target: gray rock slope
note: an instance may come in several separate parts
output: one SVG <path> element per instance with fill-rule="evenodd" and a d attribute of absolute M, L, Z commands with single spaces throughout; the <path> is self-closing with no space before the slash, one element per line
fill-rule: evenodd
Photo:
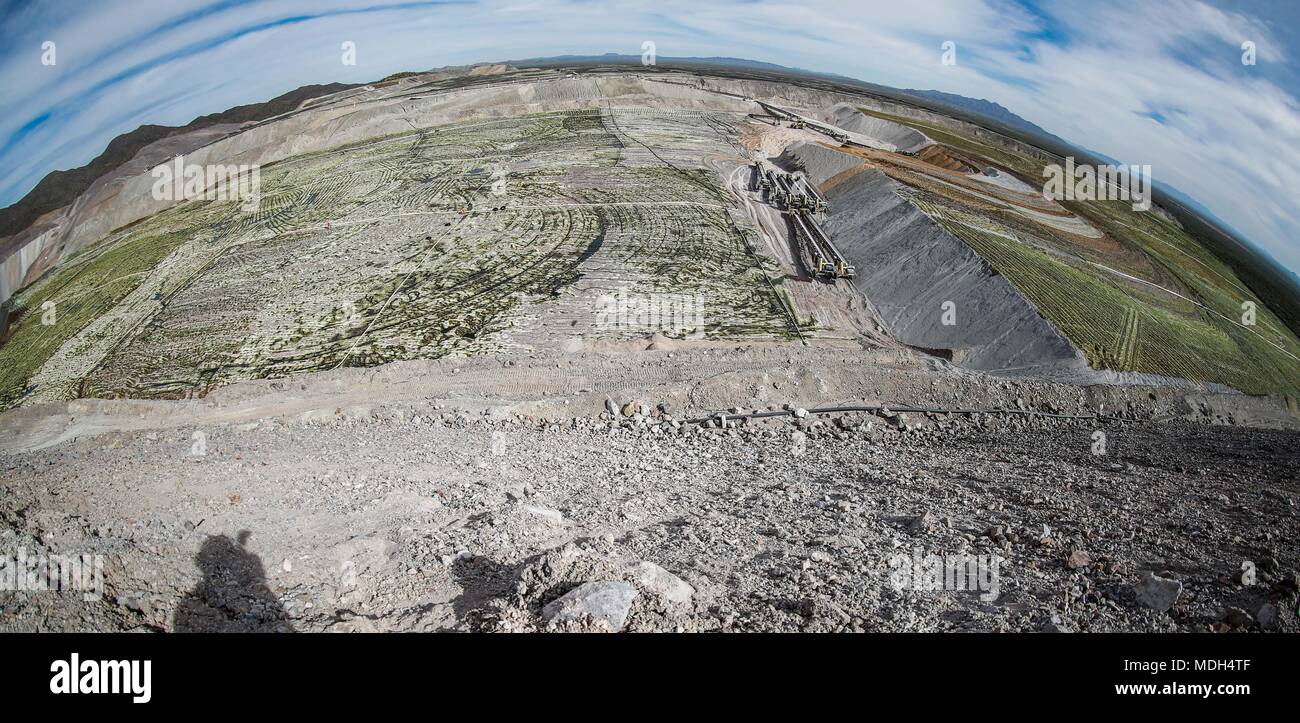
<path fill-rule="evenodd" d="M 979 255 L 896 192 L 903 187 L 875 168 L 865 168 L 856 174 L 849 171 L 864 165 L 861 159 L 815 143 L 795 143 L 773 161 L 785 169 L 802 172 L 825 193 L 832 209 L 823 226 L 857 271 L 856 285 L 874 304 L 898 341 L 930 351 L 951 350 L 953 361 L 963 367 L 1005 375 L 1049 378 L 1059 382 L 1187 386 L 1189 381 L 1145 373 L 1092 369 L 1084 356 L 1036 307 L 1003 277 L 995 273 Z M 955 325 L 943 325 L 943 302 L 955 302 Z M 1221 385 L 1197 383 L 1193 386 L 1227 392 L 1231 390 Z"/>
<path fill-rule="evenodd" d="M 869 116 L 862 113 L 854 106 L 847 103 L 838 103 L 830 108 L 824 119 L 843 129 L 868 136 L 886 144 L 892 145 L 896 150 L 907 153 L 915 153 L 935 142 L 922 132 L 901 124 Z"/>
<path fill-rule="evenodd" d="M 790 171 L 802 171 L 811 183 L 820 187 L 832 178 L 847 170 L 863 165 L 864 161 L 858 157 L 849 155 L 816 143 L 800 141 L 791 145 L 779 156 L 772 159 L 775 165 Z"/>
<path fill-rule="evenodd" d="M 1043 374 L 1069 372 L 1090 376 L 1085 357 L 1003 277 L 997 274 L 972 250 L 895 192 L 901 187 L 881 171 L 870 167 L 830 185 L 826 192 L 831 210 L 824 227 L 857 271 L 856 285 L 869 297 L 899 342 L 932 350 L 952 350 L 954 362 L 973 369 L 1011 373 Z M 810 144 L 789 148 L 781 162 L 804 170 L 815 183 L 823 183 L 857 164 L 855 160 L 833 150 Z M 944 325 L 944 302 L 954 302 L 955 324 Z"/>

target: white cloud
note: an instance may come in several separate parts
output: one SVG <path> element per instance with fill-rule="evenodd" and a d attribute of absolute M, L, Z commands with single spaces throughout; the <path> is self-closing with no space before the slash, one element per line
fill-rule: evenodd
<path fill-rule="evenodd" d="M 52 121 L 0 158 L 0 197 L 12 201 L 51 169 L 78 166 L 100 152 L 112 137 L 144 123 L 182 124 L 199 115 L 262 100 L 309 83 L 366 81 L 402 70 L 557 54 L 639 53 L 642 40 L 655 40 L 660 57 L 727 55 L 833 72 L 897 87 L 930 88 L 994 100 L 1054 133 L 1123 161 L 1152 164 L 1157 179 L 1186 191 L 1293 268 L 1300 268 L 1300 210 L 1293 199 L 1300 184 L 1300 109 L 1294 88 L 1283 88 L 1239 63 L 1241 41 L 1256 42 L 1260 64 L 1287 64 L 1290 56 L 1264 20 L 1225 11 L 1200 1 L 1051 3 L 1035 12 L 1009 0 L 869 0 L 864 2 L 759 0 L 755 2 L 510 0 L 334 15 L 350 6 L 339 0 L 236 4 L 142 42 L 135 38 L 213 4 L 188 0 L 158 5 L 152 13 L 126 12 L 110 3 L 71 6 L 76 12 L 27 11 L 3 22 L 13 42 L 0 57 L 0 104 L 12 111 L 0 116 L 0 140 L 49 109 Z M 321 14 L 326 17 L 262 30 L 183 58 L 166 57 L 283 17 Z M 103 97 L 88 95 L 93 88 L 131 67 L 158 62 L 158 66 L 115 86 Z M 48 34 L 59 41 L 59 67 L 39 67 L 39 41 Z M 947 68 L 938 62 L 943 40 L 957 42 L 959 65 Z M 358 64 L 349 68 L 338 61 L 342 40 L 356 41 Z M 1163 125 L 1141 114 L 1163 113 Z"/>

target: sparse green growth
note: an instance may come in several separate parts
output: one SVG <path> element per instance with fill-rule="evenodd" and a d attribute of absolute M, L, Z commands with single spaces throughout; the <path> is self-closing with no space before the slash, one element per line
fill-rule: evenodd
<path fill-rule="evenodd" d="M 611 292 L 700 295 L 706 338 L 791 338 L 801 330 L 728 212 L 730 202 L 714 172 L 700 164 L 720 144 L 720 122 L 703 113 L 623 113 L 591 109 L 482 120 L 396 134 L 290 158 L 262 169 L 262 199 L 257 212 L 241 214 L 236 204 L 184 204 L 127 229 L 20 296 L 26 309 L 57 292 L 91 300 L 63 309 L 55 330 L 41 330 L 38 315 L 26 314 L 13 341 L 0 349 L 5 362 L 0 382 L 0 406 L 10 406 L 32 391 L 32 398 L 187 396 L 219 384 L 349 366 L 370 366 L 397 360 L 495 352 L 553 342 L 559 333 L 632 339 L 651 330 L 596 327 L 596 302 Z M 651 139 L 656 153 L 648 153 L 633 138 Z"/>
<path fill-rule="evenodd" d="M 912 202 L 963 241 L 1013 284 L 1084 353 L 1095 368 L 1142 372 L 1225 384 L 1249 393 L 1282 392 L 1295 395 L 1300 388 L 1300 364 L 1257 333 L 1196 304 L 1161 292 L 1136 293 L 1125 280 L 1088 264 L 1043 251 L 1000 228 L 946 206 L 936 197 L 917 195 Z"/>

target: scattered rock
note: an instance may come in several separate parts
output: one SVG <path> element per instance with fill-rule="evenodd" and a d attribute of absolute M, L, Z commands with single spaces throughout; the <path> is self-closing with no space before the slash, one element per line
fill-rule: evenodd
<path fill-rule="evenodd" d="M 807 440 L 807 434 L 797 430 L 791 433 L 791 444 L 795 455 L 798 456 L 803 453 Z"/>
<path fill-rule="evenodd" d="M 1275 628 L 1278 624 L 1278 610 L 1277 606 L 1271 603 L 1264 603 L 1257 611 L 1255 615 L 1256 620 L 1262 628 L 1269 629 Z"/>
<path fill-rule="evenodd" d="M 145 600 L 143 593 L 137 591 L 133 591 L 124 594 L 118 597 L 117 601 L 120 606 L 130 611 L 142 614 L 148 614 L 150 610 L 150 606 L 147 600 Z"/>
<path fill-rule="evenodd" d="M 839 416 L 834 420 L 837 427 L 846 431 L 851 431 L 860 428 L 865 424 L 865 420 L 859 415 L 854 413 Z"/>
<path fill-rule="evenodd" d="M 1228 607 L 1225 612 L 1223 618 L 1226 623 L 1233 627 L 1248 628 L 1254 623 L 1254 618 L 1250 614 L 1238 607 Z"/>
<path fill-rule="evenodd" d="M 1148 573 L 1136 587 L 1137 598 L 1140 603 L 1158 612 L 1164 612 L 1170 609 L 1176 602 L 1183 590 L 1183 585 L 1181 581 L 1157 576 L 1153 573 Z"/>
<path fill-rule="evenodd" d="M 630 418 L 636 415 L 643 407 L 641 402 L 637 400 L 627 402 L 622 408 L 621 413 L 623 417 Z"/>
<path fill-rule="evenodd" d="M 1282 598 L 1295 598 L 1300 592 L 1300 573 L 1292 572 L 1288 572 L 1279 580 L 1273 585 L 1272 592 L 1275 595 Z"/>
<path fill-rule="evenodd" d="M 628 583 L 620 581 L 596 581 L 585 583 L 546 605 L 541 613 L 543 621 L 551 625 L 569 622 L 581 623 L 591 621 L 607 626 L 610 633 L 623 630 L 631 606 L 638 594 L 635 588 Z"/>
<path fill-rule="evenodd" d="M 1040 632 L 1049 633 L 1074 633 L 1073 628 L 1068 623 L 1063 621 L 1059 615 L 1053 614 L 1050 619 L 1045 621 L 1040 628 Z"/>
<path fill-rule="evenodd" d="M 658 565 L 644 560 L 634 568 L 635 579 L 645 590 L 669 602 L 684 605 L 689 604 L 695 592 L 694 587 L 677 576 Z"/>
<path fill-rule="evenodd" d="M 550 523 L 556 525 L 563 525 L 566 521 L 563 514 L 560 511 L 534 505 L 524 505 L 523 510 L 529 514 L 537 516 Z"/>
<path fill-rule="evenodd" d="M 908 524 L 908 530 L 914 534 L 922 534 L 931 532 L 935 526 L 936 519 L 928 510 L 922 514 L 911 519 Z"/>
<path fill-rule="evenodd" d="M 340 620 L 332 624 L 325 628 L 325 632 L 330 633 L 378 633 L 384 631 L 376 621 L 366 617 L 356 616 L 349 619 Z"/>
<path fill-rule="evenodd" d="M 1076 550 L 1071 552 L 1066 561 L 1066 568 L 1073 570 L 1087 568 L 1091 566 L 1092 561 L 1088 552 L 1081 550 Z"/>
<path fill-rule="evenodd" d="M 462 550 L 454 555 L 449 554 L 440 556 L 440 560 L 444 566 L 450 566 L 458 562 L 471 559 L 474 556 L 467 550 Z"/>

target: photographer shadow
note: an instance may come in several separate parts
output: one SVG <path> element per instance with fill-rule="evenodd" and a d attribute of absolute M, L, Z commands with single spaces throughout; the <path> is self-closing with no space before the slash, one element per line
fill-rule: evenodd
<path fill-rule="evenodd" d="M 179 603 L 173 618 L 173 631 L 178 632 L 294 632 L 287 613 L 267 583 L 264 568 L 259 557 L 245 548 L 251 533 L 247 530 L 239 532 L 238 543 L 225 535 L 209 536 L 195 556 L 195 561 L 204 577 Z"/>

